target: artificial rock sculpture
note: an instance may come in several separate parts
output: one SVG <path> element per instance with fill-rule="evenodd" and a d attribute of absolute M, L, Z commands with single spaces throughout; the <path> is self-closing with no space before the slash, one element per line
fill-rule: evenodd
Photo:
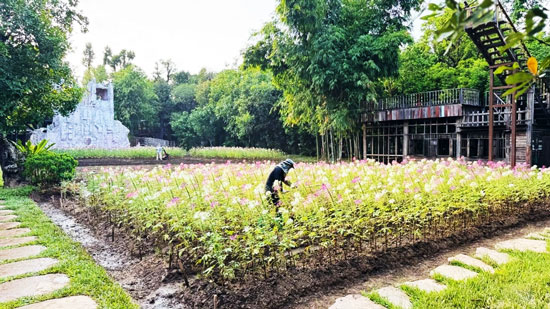
<path fill-rule="evenodd" d="M 31 141 L 35 144 L 39 142 L 44 138 L 55 144 L 53 148 L 61 149 L 84 148 L 98 148 L 109 149 L 130 147 L 128 136 L 129 130 L 119 121 L 114 119 L 114 95 L 112 83 L 101 84 L 91 80 L 87 86 L 87 93 L 83 100 L 78 105 L 73 113 L 65 117 L 58 114 L 54 116 L 52 124 L 44 128 L 34 130 L 31 136 Z"/>

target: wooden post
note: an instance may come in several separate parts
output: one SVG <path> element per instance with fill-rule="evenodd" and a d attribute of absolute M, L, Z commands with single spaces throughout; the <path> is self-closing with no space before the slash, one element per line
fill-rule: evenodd
<path fill-rule="evenodd" d="M 494 69 L 490 68 L 489 72 L 490 78 L 489 102 L 489 117 L 488 121 L 489 121 L 488 144 L 489 149 L 488 150 L 488 159 L 489 161 L 493 161 L 493 134 L 494 127 L 493 129 L 494 121 L 494 113 L 493 109 L 494 99 Z M 469 147 L 468 150 L 469 152 Z"/>
<path fill-rule="evenodd" d="M 362 127 L 363 133 L 363 159 L 367 160 L 367 145 L 366 130 L 366 126 L 364 123 Z"/>
<path fill-rule="evenodd" d="M 409 126 L 407 121 L 404 122 L 403 135 L 403 159 L 404 159 L 408 156 L 409 140 Z"/>
<path fill-rule="evenodd" d="M 532 165 L 532 134 L 534 118 L 534 99 L 535 91 L 534 86 L 528 90 L 527 94 L 527 99 L 526 120 L 527 124 L 526 139 L 526 164 Z"/>
<path fill-rule="evenodd" d="M 514 167 L 516 166 L 516 130 L 517 114 L 516 93 L 515 91 L 512 95 L 512 101 L 511 130 L 511 154 L 510 156 L 511 166 Z"/>
<path fill-rule="evenodd" d="M 461 155 L 461 149 L 462 141 L 460 125 L 461 125 L 461 121 L 459 120 L 457 120 L 456 127 L 456 150 L 457 148 L 456 155 L 456 159 L 459 159 Z"/>

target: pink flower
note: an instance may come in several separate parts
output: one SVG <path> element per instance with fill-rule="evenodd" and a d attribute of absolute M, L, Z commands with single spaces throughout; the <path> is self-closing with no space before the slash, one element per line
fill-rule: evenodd
<path fill-rule="evenodd" d="M 138 196 L 138 191 L 133 191 L 135 192 L 128 193 L 126 196 L 126 198 L 133 198 Z"/>
<path fill-rule="evenodd" d="M 212 201 L 210 204 L 211 208 L 213 208 L 219 204 L 217 201 Z"/>
<path fill-rule="evenodd" d="M 362 200 L 358 199 L 354 201 L 356 205 L 358 205 L 362 203 Z"/>
<path fill-rule="evenodd" d="M 359 182 L 360 178 L 358 177 L 356 177 L 352 179 L 352 183 L 356 183 Z"/>
<path fill-rule="evenodd" d="M 237 234 L 233 234 L 235 235 L 232 235 L 228 238 L 231 238 L 229 239 L 233 241 L 234 240 L 237 238 Z"/>
<path fill-rule="evenodd" d="M 176 197 L 174 198 L 167 203 L 167 207 L 170 208 L 176 205 L 177 205 L 177 204 L 180 200 L 180 198 L 178 197 Z"/>

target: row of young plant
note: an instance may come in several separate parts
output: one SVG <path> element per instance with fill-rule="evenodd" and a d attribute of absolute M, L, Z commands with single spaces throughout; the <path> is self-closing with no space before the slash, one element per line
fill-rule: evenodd
<path fill-rule="evenodd" d="M 90 149 L 86 148 L 78 149 L 55 149 L 56 153 L 68 154 L 78 159 L 93 158 L 108 158 L 137 159 L 152 159 L 156 157 L 156 147 L 130 147 L 132 148 L 110 149 Z M 176 147 L 165 147 L 166 152 L 172 157 L 179 158 L 186 156 L 188 154 L 184 149 Z"/>
<path fill-rule="evenodd" d="M 406 163 L 386 165 L 371 161 L 330 164 L 297 164 L 287 177 L 298 187 L 281 195 L 281 205 L 277 208 L 269 204 L 264 189 L 264 182 L 274 162 L 258 162 L 254 164 L 226 164 L 186 165 L 149 169 L 109 168 L 88 176 L 86 183 L 80 185 L 80 195 L 91 213 L 110 220 L 112 224 L 132 235 L 138 245 L 152 244 L 169 258 L 171 265 L 177 265 L 187 273 L 196 272 L 220 282 L 230 279 L 263 276 L 276 272 L 285 272 L 290 267 L 300 267 L 320 263 L 332 263 L 355 256 L 423 241 L 433 241 L 463 232 L 472 227 L 519 216 L 547 206 L 550 189 L 550 170 L 521 166 L 513 169 L 500 163 L 472 163 L 450 160 L 412 161 Z"/>
<path fill-rule="evenodd" d="M 173 158 L 182 158 L 188 156 L 200 158 L 246 159 L 254 159 L 258 160 L 269 159 L 273 160 L 284 159 L 287 155 L 278 149 L 254 148 L 232 147 L 207 147 L 193 148 L 188 151 L 182 148 L 174 147 L 164 147 L 164 150 Z M 113 158 L 138 159 L 155 158 L 157 149 L 156 147 L 130 147 L 132 148 L 112 149 L 56 149 L 55 153 L 68 154 L 76 158 Z"/>

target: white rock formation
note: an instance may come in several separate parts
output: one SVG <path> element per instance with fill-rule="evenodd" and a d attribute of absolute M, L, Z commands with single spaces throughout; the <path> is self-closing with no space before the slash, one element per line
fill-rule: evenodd
<path fill-rule="evenodd" d="M 104 149 L 125 148 L 130 146 L 128 136 L 129 130 L 119 121 L 114 119 L 114 93 L 112 83 L 103 84 L 97 83 L 93 80 L 88 83 L 86 95 L 76 108 L 74 112 L 65 117 L 58 114 L 54 116 L 52 124 L 44 128 L 34 130 L 30 140 L 35 144 L 39 142 L 44 138 L 55 144 L 52 148 L 61 149 L 86 148 L 100 148 Z"/>

